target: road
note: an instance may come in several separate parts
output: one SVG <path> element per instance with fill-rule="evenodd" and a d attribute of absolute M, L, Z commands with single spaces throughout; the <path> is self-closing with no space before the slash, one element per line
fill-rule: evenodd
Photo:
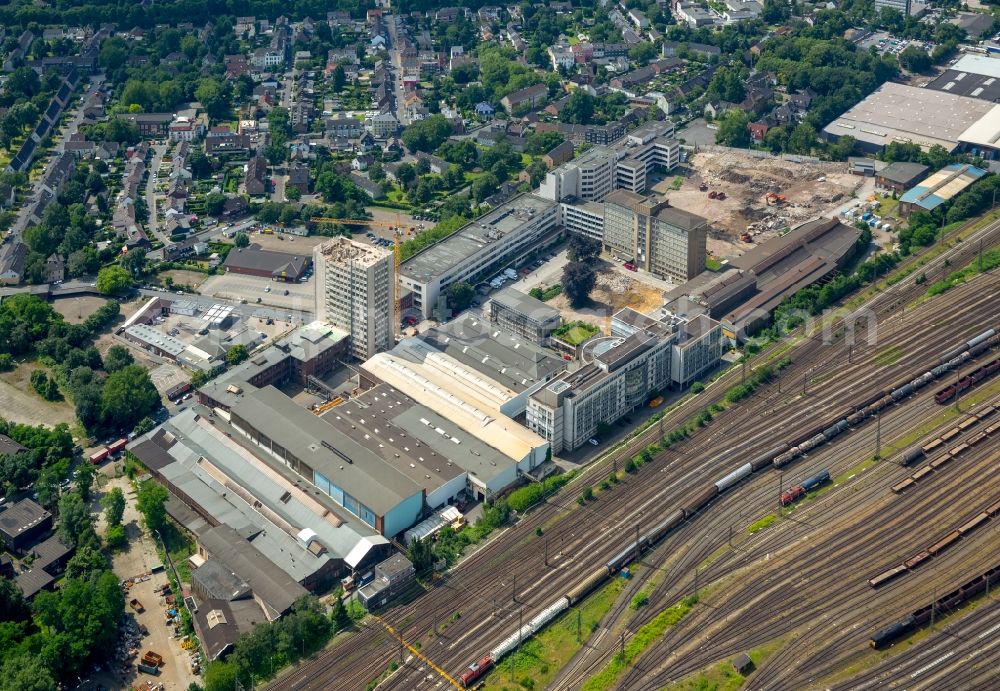
<path fill-rule="evenodd" d="M 165 245 L 171 244 L 169 239 L 159 228 L 156 200 L 157 196 L 156 187 L 158 180 L 158 171 L 169 145 L 164 142 L 152 145 L 153 157 L 147 170 L 147 180 L 145 197 L 148 214 L 147 231 L 151 232 L 161 242 Z"/>
<path fill-rule="evenodd" d="M 394 105 L 395 113 L 402 127 L 410 124 L 405 111 L 405 94 L 403 86 L 403 71 L 400 52 L 398 48 L 397 37 L 406 29 L 401 29 L 398 25 L 400 18 L 394 15 L 388 18 L 387 25 L 389 31 L 390 51 L 390 56 L 394 71 L 393 79 Z"/>
<path fill-rule="evenodd" d="M 220 239 L 224 238 L 223 233 L 227 232 L 225 228 L 225 224 L 213 224 L 189 235 L 187 239 L 195 239 L 202 240 L 207 242 L 216 239 Z M 239 232 L 248 230 L 251 226 L 255 224 L 256 220 L 251 217 L 233 224 L 229 230 L 234 235 Z M 148 253 L 147 257 L 152 260 L 163 260 L 162 250 L 155 250 Z"/>

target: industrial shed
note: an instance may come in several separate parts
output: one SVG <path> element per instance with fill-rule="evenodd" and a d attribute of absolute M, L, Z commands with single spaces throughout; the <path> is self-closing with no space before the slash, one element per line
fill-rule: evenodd
<path fill-rule="evenodd" d="M 311 256 L 294 255 L 262 249 L 259 245 L 254 244 L 244 248 L 230 251 L 223 265 L 227 272 L 271 278 L 275 280 L 294 282 L 299 280 L 306 272 L 312 264 Z"/>

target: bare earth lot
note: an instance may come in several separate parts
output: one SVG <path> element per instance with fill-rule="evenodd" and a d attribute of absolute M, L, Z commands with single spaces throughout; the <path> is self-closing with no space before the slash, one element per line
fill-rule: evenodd
<path fill-rule="evenodd" d="M 126 684 L 138 684 L 148 679 L 164 684 L 165 689 L 170 691 L 187 689 L 190 683 L 199 679 L 189 671 L 189 652 L 182 649 L 179 640 L 171 638 L 174 630 L 166 626 L 164 612 L 166 606 L 163 597 L 153 591 L 168 582 L 166 573 L 151 574 L 150 579 L 134 584 L 126 595 L 126 602 L 132 598 L 139 599 L 146 611 L 136 614 L 126 603 L 126 609 L 139 625 L 147 628 L 150 634 L 142 639 L 139 659 L 146 650 L 151 650 L 163 656 L 164 662 L 159 676 L 155 679 L 137 671 L 133 662 L 128 668 Z M 119 580 L 129 579 L 142 574 L 148 574 L 152 566 L 159 564 L 160 560 L 152 541 L 140 527 L 141 517 L 135 507 L 135 493 L 126 477 L 110 479 L 101 489 L 105 492 L 118 485 L 126 495 L 126 507 L 123 520 L 129 541 L 127 550 L 113 556 L 112 567 Z M 105 530 L 102 516 L 98 523 L 98 531 Z M 116 688 L 129 688 L 120 682 Z"/>
<path fill-rule="evenodd" d="M 54 300 L 52 304 L 54 309 L 62 315 L 66 322 L 75 324 L 82 323 L 99 308 L 105 304 L 106 299 L 94 296 L 82 296 L 80 297 L 66 298 Z"/>
<path fill-rule="evenodd" d="M 739 240 L 740 233 L 749 232 L 756 243 L 774 237 L 786 228 L 825 215 L 830 215 L 852 198 L 864 178 L 848 174 L 843 163 L 813 162 L 802 163 L 776 158 L 761 158 L 736 150 L 701 151 L 693 155 L 688 163 L 692 172 L 677 191 L 670 189 L 675 176 L 668 175 L 653 190 L 666 196 L 672 205 L 708 219 L 715 232 L 709 239 L 708 250 L 714 257 L 724 257 L 745 251 L 749 246 Z M 767 205 L 765 195 L 770 192 L 784 195 L 788 201 L 779 205 Z M 727 198 L 720 201 L 708 197 L 710 191 L 724 192 Z M 704 183 L 709 189 L 701 192 L 699 186 Z"/>
<path fill-rule="evenodd" d="M 42 367 L 34 363 L 23 363 L 14 370 L 0 374 L 0 416 L 13 422 L 33 425 L 44 424 L 51 426 L 64 422 L 72 426 L 75 422 L 75 416 L 72 404 L 65 400 L 57 402 L 45 401 L 32 390 L 29 383 L 31 371 Z"/>
<path fill-rule="evenodd" d="M 174 285 L 188 285 L 195 289 L 199 286 L 206 280 L 207 276 L 201 272 L 189 270 L 171 270 L 160 274 L 161 281 L 167 276 L 171 277 Z"/>

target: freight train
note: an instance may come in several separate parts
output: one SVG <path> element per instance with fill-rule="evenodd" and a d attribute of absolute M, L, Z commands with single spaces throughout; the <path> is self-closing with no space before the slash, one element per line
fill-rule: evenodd
<path fill-rule="evenodd" d="M 903 636 L 921 627 L 930 621 L 934 614 L 945 613 L 954 609 L 969 599 L 986 590 L 991 580 L 995 584 L 1000 574 L 1000 566 L 996 566 L 935 601 L 916 610 L 900 620 L 874 633 L 868 642 L 871 647 L 877 649 L 884 649 Z"/>
<path fill-rule="evenodd" d="M 870 587 L 877 588 L 905 573 L 915 569 L 929 559 L 937 556 L 957 542 L 1000 514 L 1000 501 L 997 501 L 925 549 L 918 552 L 901 563 L 869 579 L 868 583 Z"/>
<path fill-rule="evenodd" d="M 915 486 L 919 481 L 948 464 L 970 449 L 975 447 L 986 439 L 1000 433 L 1000 422 L 996 422 L 975 434 L 962 443 L 949 449 L 945 450 L 947 443 L 965 431 L 987 420 L 999 409 L 997 404 L 989 405 L 967 417 L 959 424 L 923 446 L 914 447 L 905 452 L 902 458 L 903 465 L 908 466 L 933 453 L 940 452 L 933 461 L 923 466 L 914 473 L 891 487 L 892 492 L 899 494 Z"/>
<path fill-rule="evenodd" d="M 941 389 L 935 395 L 935 401 L 939 404 L 946 404 L 958 395 L 979 384 L 1000 371 L 1000 357 L 983 365 L 959 380 L 955 383 Z"/>
<path fill-rule="evenodd" d="M 913 380 L 883 391 L 852 407 L 853 412 L 831 423 L 824 424 L 788 442 L 783 442 L 752 459 L 713 483 L 693 492 L 689 499 L 652 527 L 628 540 L 614 556 L 564 595 L 466 669 L 460 677 L 465 688 L 473 687 L 486 671 L 523 642 L 543 628 L 554 618 L 580 601 L 610 577 L 618 573 L 682 523 L 698 514 L 716 497 L 734 486 L 753 473 L 772 466 L 780 468 L 907 397 L 943 374 L 960 366 L 972 358 L 1000 344 L 1000 336 L 991 328 L 941 357 L 938 366 Z"/>

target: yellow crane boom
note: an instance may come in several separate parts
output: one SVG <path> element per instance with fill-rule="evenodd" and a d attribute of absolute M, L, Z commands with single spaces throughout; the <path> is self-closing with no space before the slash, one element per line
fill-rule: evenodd
<path fill-rule="evenodd" d="M 394 306 L 394 320 L 393 333 L 397 339 L 400 335 L 401 311 L 401 292 L 400 269 L 401 259 L 400 238 L 404 230 L 410 235 L 416 228 L 412 226 L 403 226 L 399 214 L 396 214 L 395 224 L 383 221 L 364 219 L 344 219 L 324 217 L 310 217 L 310 222 L 320 224 L 329 224 L 352 225 L 386 228 L 393 231 L 394 278 L 393 280 L 395 293 Z"/>

